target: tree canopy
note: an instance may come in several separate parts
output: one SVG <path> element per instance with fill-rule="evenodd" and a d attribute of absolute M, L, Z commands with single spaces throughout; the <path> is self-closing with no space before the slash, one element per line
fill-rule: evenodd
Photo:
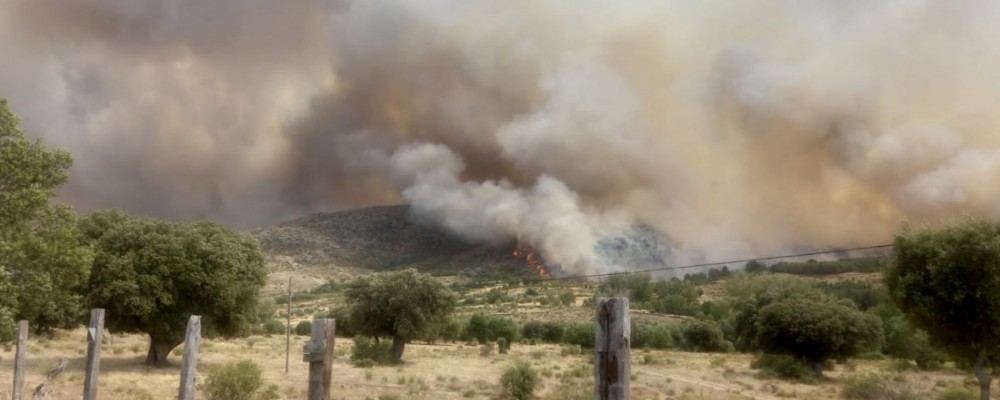
<path fill-rule="evenodd" d="M 347 285 L 346 296 L 351 308 L 351 323 L 359 333 L 376 337 L 391 337 L 393 340 L 390 357 L 391 362 L 396 363 L 400 362 L 406 341 L 419 337 L 438 325 L 446 323 L 456 304 L 456 296 L 449 288 L 429 275 L 420 273 L 412 268 L 398 271 L 371 274 L 358 277 Z"/>
<path fill-rule="evenodd" d="M 821 374 L 821 366 L 824 361 L 831 358 L 844 358 L 856 355 L 865 350 L 880 344 L 882 333 L 881 321 L 876 316 L 859 311 L 850 301 L 835 299 L 825 295 L 798 295 L 771 303 L 761 308 L 757 317 L 757 342 L 765 352 L 792 355 L 808 363 L 817 374 Z"/>
<path fill-rule="evenodd" d="M 7 297 L 0 305 L 0 331 L 10 323 L 10 317 L 29 320 L 36 331 L 44 331 L 54 327 L 72 326 L 78 323 L 83 312 L 81 294 L 88 277 L 92 254 L 91 249 L 83 244 L 74 213 L 66 206 L 49 204 L 58 188 L 68 181 L 68 170 L 72 163 L 70 155 L 65 151 L 49 149 L 39 141 L 30 141 L 19 127 L 19 119 L 10 110 L 6 100 L 0 98 L 0 274 L 5 273 L 17 285 L 0 286 L 0 297 Z M 0 340 L 6 335 L 0 332 Z"/>
<path fill-rule="evenodd" d="M 991 377 L 988 367 L 1000 361 L 1000 224 L 973 217 L 965 217 L 938 228 L 927 227 L 919 228 L 906 227 L 895 239 L 895 255 L 885 277 L 892 299 L 916 326 L 926 331 L 932 342 L 955 357 L 974 365 L 980 385 L 982 399 L 988 399 Z"/>
<path fill-rule="evenodd" d="M 102 211 L 87 216 L 81 220 L 82 230 L 95 246 L 96 253 L 90 280 L 88 302 L 93 306 L 107 309 L 107 327 L 116 332 L 138 331 L 147 333 L 152 339 L 146 361 L 148 365 L 165 366 L 169 352 L 183 341 L 186 323 L 190 315 L 202 315 L 203 336 L 239 336 L 249 333 L 250 322 L 254 322 L 259 290 L 265 285 L 266 273 L 263 254 L 257 241 L 248 235 L 235 233 L 227 228 L 212 222 L 179 223 L 147 218 L 132 217 L 120 211 Z"/>

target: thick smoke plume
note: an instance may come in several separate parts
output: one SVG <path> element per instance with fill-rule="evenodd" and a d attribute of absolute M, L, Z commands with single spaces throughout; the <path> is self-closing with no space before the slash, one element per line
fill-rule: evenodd
<path fill-rule="evenodd" d="M 416 217 L 478 241 L 524 240 L 540 248 L 546 258 L 576 272 L 608 270 L 592 253 L 596 239 L 636 220 L 651 224 L 673 238 L 681 250 L 675 262 L 767 255 L 785 250 L 885 242 L 904 219 L 932 222 L 967 211 L 1000 220 L 999 46 L 1000 3 L 989 1 L 842 0 L 678 1 L 420 1 L 245 1 L 0 0 L 0 96 L 7 97 L 30 133 L 71 151 L 77 162 L 63 199 L 83 211 L 112 206 L 171 218 L 215 218 L 246 227 L 308 212 L 409 201 Z"/>

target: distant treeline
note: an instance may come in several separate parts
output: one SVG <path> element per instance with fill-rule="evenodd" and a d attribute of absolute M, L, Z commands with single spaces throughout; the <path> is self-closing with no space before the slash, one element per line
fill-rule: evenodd
<path fill-rule="evenodd" d="M 861 258 L 846 258 L 833 261 L 823 261 L 811 260 L 804 262 L 780 262 L 767 267 L 770 272 L 800 275 L 827 275 L 851 272 L 864 272 L 868 273 L 881 271 L 885 263 L 885 259 L 874 257 L 865 257 Z"/>

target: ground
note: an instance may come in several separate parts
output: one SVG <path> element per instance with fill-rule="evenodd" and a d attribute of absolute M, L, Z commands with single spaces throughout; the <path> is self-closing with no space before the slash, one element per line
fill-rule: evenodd
<path fill-rule="evenodd" d="M 425 344 L 417 342 L 407 346 L 403 366 L 360 368 L 351 366 L 347 359 L 352 341 L 338 338 L 333 376 L 333 399 L 375 399 L 391 393 L 401 399 L 421 398 L 440 399 L 492 399 L 499 393 L 498 379 L 503 368 L 519 359 L 526 360 L 541 373 L 541 387 L 536 393 L 540 399 L 591 399 L 593 354 L 569 347 L 552 345 L 514 345 L 509 354 L 481 355 L 481 347 L 461 344 Z M 895 370 L 893 361 L 854 360 L 827 372 L 828 379 L 812 385 L 773 379 L 761 379 L 749 366 L 752 356 L 744 354 L 714 354 L 673 351 L 633 350 L 632 355 L 632 399 L 837 399 L 844 377 L 873 371 L 888 372 Z M 141 335 L 114 335 L 102 348 L 99 387 L 100 398 L 109 400 L 177 398 L 181 349 L 175 350 L 172 360 L 176 365 L 163 369 L 142 366 L 147 338 Z M 248 358 L 262 367 L 266 383 L 276 385 L 282 399 L 303 399 L 307 385 L 307 364 L 301 361 L 300 351 L 307 337 L 293 336 L 289 374 L 285 374 L 285 337 L 277 335 L 232 339 L 204 339 L 198 370 L 201 381 L 212 369 L 234 361 Z M 69 368 L 56 379 L 50 399 L 76 399 L 82 392 L 86 342 L 85 329 L 58 333 L 53 339 L 31 338 L 28 351 L 27 392 L 33 390 L 62 356 L 70 359 Z M 946 368 L 936 372 L 907 371 L 898 374 L 896 379 L 931 398 L 943 388 L 968 384 L 971 374 Z M 9 400 L 12 369 L 13 349 L 3 348 L 0 352 L 0 399 Z"/>

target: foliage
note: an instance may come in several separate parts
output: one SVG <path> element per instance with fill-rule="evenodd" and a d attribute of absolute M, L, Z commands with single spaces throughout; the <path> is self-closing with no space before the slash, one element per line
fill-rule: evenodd
<path fill-rule="evenodd" d="M 262 324 L 261 329 L 264 334 L 273 335 L 282 334 L 286 333 L 286 328 L 284 323 L 276 319 L 272 319 Z"/>
<path fill-rule="evenodd" d="M 763 354 L 754 360 L 751 365 L 751 368 L 761 369 L 765 377 L 775 377 L 809 382 L 816 379 L 818 376 L 813 369 L 798 358 L 784 354 Z"/>
<path fill-rule="evenodd" d="M 354 338 L 354 344 L 350 358 L 356 365 L 364 360 L 369 360 L 375 364 L 380 365 L 385 365 L 390 364 L 391 360 L 390 353 L 390 347 L 388 343 L 376 341 L 369 338 L 359 336 Z"/>
<path fill-rule="evenodd" d="M 507 354 L 509 351 L 511 345 L 509 340 L 504 337 L 497 337 L 497 349 L 499 354 Z"/>
<path fill-rule="evenodd" d="M 550 343 L 560 343 L 563 339 L 565 328 L 561 323 L 550 321 L 530 321 L 521 326 L 521 336 L 525 339 L 535 339 Z"/>
<path fill-rule="evenodd" d="M 564 336 L 564 343 L 581 347 L 582 348 L 594 348 L 595 332 L 593 324 L 585 323 L 571 323 L 566 325 Z"/>
<path fill-rule="evenodd" d="M 512 319 L 508 318 L 488 315 L 481 313 L 477 313 L 471 316 L 465 327 L 466 333 L 466 337 L 477 340 L 481 344 L 497 340 L 501 336 L 511 341 L 517 341 L 519 334 L 519 330 L 517 325 Z"/>
<path fill-rule="evenodd" d="M 301 336 L 307 336 L 311 335 L 312 329 L 312 325 L 311 321 L 307 320 L 303 320 L 298 322 L 294 329 L 294 334 Z"/>
<path fill-rule="evenodd" d="M 882 351 L 886 354 L 897 358 L 913 360 L 919 369 L 931 369 L 941 364 L 945 359 L 945 355 L 930 344 L 929 337 L 925 331 L 915 328 L 896 307 L 890 304 L 884 304 L 870 310 L 870 312 L 882 318 L 884 339 Z"/>
<path fill-rule="evenodd" d="M 8 273 L 0 265 L 0 343 L 12 341 L 16 335 L 16 326 L 14 318 L 14 314 L 16 311 L 16 303 L 15 288 L 11 285 Z"/>
<path fill-rule="evenodd" d="M 533 392 L 540 381 L 537 371 L 533 369 L 529 363 L 525 361 L 518 361 L 511 365 L 505 368 L 500 377 L 500 384 L 505 394 L 510 398 L 518 400 L 528 400 L 534 398 Z"/>
<path fill-rule="evenodd" d="M 866 375 L 853 376 L 846 379 L 841 390 L 841 397 L 848 400 L 919 400 L 924 398 L 907 385 L 888 376 L 876 374 L 868 374 Z"/>
<path fill-rule="evenodd" d="M 966 217 L 938 228 L 905 229 L 894 239 L 895 256 L 885 277 L 893 301 L 915 326 L 927 332 L 931 342 L 957 359 L 974 365 L 981 389 L 981 396 L 988 399 L 991 376 L 987 368 L 1000 357 L 1000 224 L 973 217 Z"/>
<path fill-rule="evenodd" d="M 335 336 L 340 337 L 354 337 L 358 333 L 351 320 L 351 309 L 347 306 L 340 306 L 342 307 L 337 307 L 330 310 L 326 317 L 331 318 L 336 320 L 336 325 Z"/>
<path fill-rule="evenodd" d="M 420 273 L 413 269 L 406 269 L 397 271 L 371 274 L 360 276 L 348 284 L 345 294 L 351 309 L 350 324 L 359 333 L 376 337 L 383 336 L 393 338 L 392 362 L 396 363 L 400 362 L 406 340 L 426 334 L 428 330 L 447 322 L 456 304 L 456 297 L 449 288 L 429 275 Z"/>
<path fill-rule="evenodd" d="M 653 312 L 694 316 L 699 314 L 700 308 L 698 301 L 700 293 L 694 283 L 676 279 L 653 281 L 649 274 L 622 274 L 609 276 L 598 288 L 597 295 L 607 297 L 628 297 L 633 308 L 647 309 Z"/>
<path fill-rule="evenodd" d="M 673 328 L 669 325 L 661 323 L 637 323 L 632 319 L 631 336 L 631 340 L 630 345 L 634 348 L 642 348 L 646 347 L 656 349 L 666 349 L 674 347 L 673 332 Z"/>
<path fill-rule="evenodd" d="M 256 240 L 247 235 L 235 233 L 227 228 L 212 222 L 179 223 L 146 218 L 131 217 L 117 210 L 96 212 L 81 220 L 82 229 L 97 251 L 90 278 L 88 302 L 90 306 L 107 309 L 107 327 L 114 332 L 142 331 L 148 334 L 152 340 L 146 364 L 164 366 L 170 350 L 182 342 L 188 318 L 192 314 L 202 316 L 202 330 L 204 337 L 246 335 L 257 318 L 258 293 L 265 283 L 266 271 L 263 254 Z"/>
<path fill-rule="evenodd" d="M 822 282 L 818 283 L 818 288 L 835 297 L 845 299 L 851 300 L 859 310 L 866 311 L 872 308 L 888 302 L 889 297 L 888 292 L 884 287 L 876 287 L 871 284 L 866 282 L 848 281 L 843 281 L 834 283 Z"/>
<path fill-rule="evenodd" d="M 721 329 L 717 323 L 713 321 L 697 320 L 689 320 L 682 323 L 680 330 L 683 341 L 682 346 L 688 350 L 702 352 L 725 352 L 733 350 L 733 344 L 724 339 Z"/>
<path fill-rule="evenodd" d="M 9 110 L 6 99 L 0 99 L 0 271 L 6 271 L 16 283 L 17 287 L 6 287 L 0 296 L 8 299 L 0 305 L 0 330 L 12 323 L 11 318 L 30 320 L 33 328 L 40 333 L 55 327 L 71 327 L 79 323 L 84 312 L 81 299 L 88 277 L 93 255 L 92 249 L 84 244 L 74 213 L 66 206 L 49 204 L 58 188 L 68 181 L 68 170 L 73 161 L 66 151 L 48 149 L 41 141 L 29 141 L 19 126 L 19 119 Z"/>
<path fill-rule="evenodd" d="M 833 261 L 824 261 L 810 260 L 806 262 L 779 262 L 769 267 L 770 272 L 800 275 L 825 275 L 840 274 L 850 272 L 878 272 L 882 270 L 885 265 L 885 259 L 874 257 L 865 257 L 861 258 L 846 258 Z"/>
<path fill-rule="evenodd" d="M 726 290 L 734 306 L 731 317 L 728 319 L 729 339 L 734 342 L 735 348 L 741 351 L 755 351 L 760 349 L 757 341 L 757 321 L 759 310 L 771 303 L 795 295 L 804 295 L 815 294 L 816 290 L 812 283 L 802 278 L 788 275 L 778 274 L 758 273 L 760 274 L 740 274 L 726 281 Z"/>
<path fill-rule="evenodd" d="M 250 361 L 240 361 L 228 364 L 217 370 L 211 372 L 205 382 L 199 386 L 200 392 L 209 400 L 275 400 L 280 398 L 277 393 L 277 387 L 273 385 L 265 389 L 260 367 Z"/>
<path fill-rule="evenodd" d="M 937 400 L 976 400 L 979 398 L 974 391 L 970 389 L 961 387 L 950 387 L 938 393 Z"/>
<path fill-rule="evenodd" d="M 877 317 L 859 311 L 848 301 L 833 299 L 827 296 L 795 296 L 774 302 L 760 309 L 757 321 L 757 342 L 765 352 L 791 355 L 800 358 L 811 364 L 817 373 L 821 373 L 820 364 L 830 358 L 844 358 L 856 355 L 867 349 L 879 345 L 882 332 L 881 322 Z"/>

